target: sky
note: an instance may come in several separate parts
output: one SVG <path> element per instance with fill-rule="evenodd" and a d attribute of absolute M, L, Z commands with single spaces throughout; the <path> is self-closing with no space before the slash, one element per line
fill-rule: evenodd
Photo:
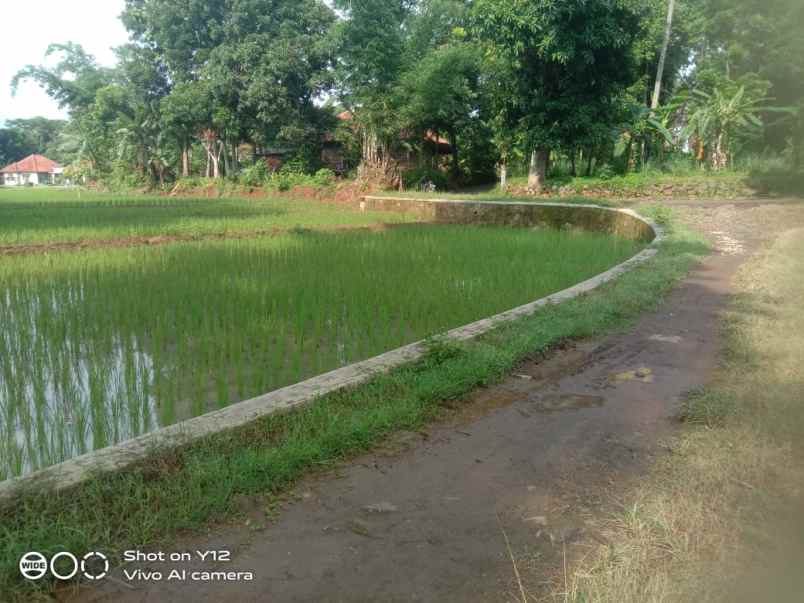
<path fill-rule="evenodd" d="M 21 84 L 14 98 L 11 93 L 10 82 L 18 70 L 29 64 L 50 64 L 52 60 L 45 62 L 44 55 L 49 44 L 72 41 L 80 44 L 103 65 L 112 66 L 116 62 L 112 47 L 124 44 L 127 40 L 127 32 L 118 18 L 124 7 L 124 0 L 38 0 L 34 2 L 2 2 L 2 29 L 0 33 L 0 116 L 0 122 L 10 119 L 42 116 L 54 119 L 66 117 L 66 112 L 60 109 L 39 86 L 31 82 Z"/>

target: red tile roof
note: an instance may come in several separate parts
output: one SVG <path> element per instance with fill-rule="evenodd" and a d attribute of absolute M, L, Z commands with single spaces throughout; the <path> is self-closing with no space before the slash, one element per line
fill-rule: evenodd
<path fill-rule="evenodd" d="M 11 164 L 0 170 L 0 173 L 53 173 L 55 169 L 60 167 L 57 163 L 41 155 L 33 154 L 18 162 Z"/>

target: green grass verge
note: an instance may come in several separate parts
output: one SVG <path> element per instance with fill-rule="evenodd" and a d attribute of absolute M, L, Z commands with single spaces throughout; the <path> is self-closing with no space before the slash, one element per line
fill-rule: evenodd
<path fill-rule="evenodd" d="M 158 456 L 138 468 L 118 474 L 100 477 L 71 492 L 25 497 L 0 512 L 0 593 L 8 593 L 10 598 L 29 599 L 37 588 L 44 593 L 53 585 L 25 583 L 19 576 L 17 565 L 20 555 L 32 549 L 49 555 L 62 550 L 77 551 L 99 550 L 115 554 L 127 548 L 150 547 L 167 543 L 179 532 L 199 530 L 211 522 L 224 520 L 237 514 L 237 497 L 281 493 L 308 471 L 326 466 L 372 448 L 394 431 L 414 429 L 446 412 L 444 402 L 457 398 L 477 387 L 498 381 L 527 357 L 537 357 L 566 340 L 596 336 L 629 325 L 640 313 L 656 308 L 664 296 L 706 250 L 704 242 L 681 228 L 673 230 L 655 258 L 593 294 L 545 310 L 500 328 L 478 340 L 463 345 L 437 344 L 423 360 L 376 378 L 364 386 L 324 397 L 309 407 L 290 414 L 265 418 L 238 432 L 211 437 L 186 448 Z"/>
<path fill-rule="evenodd" d="M 283 198 L 193 198 L 104 193 L 73 189 L 36 188 L 28 189 L 0 188 L 0 246 L 62 243 L 164 236 L 199 238 L 210 236 L 256 233 L 300 227 L 323 228 L 342 226 L 366 226 L 374 224 L 412 221 L 406 214 L 390 212 L 358 212 L 314 201 Z"/>

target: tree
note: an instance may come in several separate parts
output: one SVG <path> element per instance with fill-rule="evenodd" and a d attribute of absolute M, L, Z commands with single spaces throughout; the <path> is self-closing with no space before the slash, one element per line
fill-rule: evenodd
<path fill-rule="evenodd" d="M 237 146 L 246 140 L 261 145 L 289 144 L 301 147 L 317 144 L 320 137 L 322 116 L 314 101 L 329 89 L 333 55 L 329 31 L 335 19 L 333 11 L 319 0 L 223 0 L 217 3 L 194 0 L 127 0 L 123 19 L 138 46 L 153 53 L 155 62 L 162 64 L 172 86 L 162 107 L 167 111 L 164 124 L 179 152 L 182 173 L 188 173 L 190 141 L 197 137 L 202 139 L 213 174 L 234 174 L 237 170 Z M 190 103 L 199 103 L 197 110 Z"/>
<path fill-rule="evenodd" d="M 735 81 L 752 74 L 756 79 L 768 82 L 767 96 L 773 100 L 773 105 L 780 107 L 795 107 L 804 97 L 804 38 L 801 34 L 801 25 L 804 21 L 804 3 L 799 0 L 703 0 L 700 11 L 703 18 L 703 40 L 695 56 L 696 70 L 689 85 L 705 89 L 710 82 L 700 82 L 699 71 L 712 80 L 712 74 Z M 756 144 L 781 152 L 787 146 L 791 132 L 791 120 L 780 120 L 766 112 L 761 113 L 766 125 L 763 136 L 755 138 Z"/>
<path fill-rule="evenodd" d="M 334 13 L 322 3 L 312 0 L 285 0 L 281 2 L 265 0 L 242 0 L 234 3 L 225 23 L 225 40 L 211 52 L 209 62 L 203 72 L 213 91 L 217 104 L 225 108 L 233 118 L 227 124 L 225 137 L 227 149 L 232 149 L 231 158 L 235 157 L 233 147 L 244 138 L 257 143 L 295 147 L 310 158 L 320 154 L 321 127 L 324 117 L 313 101 L 330 89 L 333 54 L 329 31 L 334 21 Z"/>
<path fill-rule="evenodd" d="M 404 26 L 408 33 L 405 45 L 404 59 L 409 67 L 420 60 L 431 51 L 458 39 L 465 39 L 470 12 L 469 3 L 463 0 L 420 0 L 414 4 Z"/>
<path fill-rule="evenodd" d="M 11 83 L 13 93 L 21 81 L 29 79 L 34 81 L 44 88 L 47 93 L 58 102 L 59 106 L 68 110 L 72 121 L 71 127 L 80 138 L 79 157 L 86 157 L 95 168 L 107 162 L 110 151 L 110 139 L 107 126 L 98 122 L 93 114 L 97 93 L 115 80 L 115 71 L 99 66 L 92 55 L 86 53 L 80 45 L 72 43 L 50 45 L 46 52 L 46 57 L 56 54 L 60 56 L 60 61 L 52 68 L 39 65 L 28 65 L 17 73 Z"/>
<path fill-rule="evenodd" d="M 175 140 L 180 152 L 180 172 L 182 177 L 189 177 L 191 159 L 190 154 L 193 143 L 209 125 L 211 121 L 211 95 L 206 86 L 198 82 L 194 83 L 180 82 L 173 87 L 169 94 L 160 101 L 160 111 L 161 121 L 167 133 Z"/>
<path fill-rule="evenodd" d="M 635 79 L 631 66 L 632 54 L 631 50 L 638 24 L 637 16 L 628 3 L 618 0 L 590 2 L 583 0 L 569 0 L 559 3 L 549 0 L 477 0 L 474 6 L 475 33 L 487 43 L 487 51 L 507 63 L 512 80 L 510 88 L 513 109 L 499 113 L 516 122 L 506 124 L 506 130 L 521 129 L 523 140 L 531 155 L 529 188 L 540 191 L 545 178 L 551 149 L 571 144 L 572 133 L 577 131 L 577 125 L 573 121 L 579 107 L 591 102 L 606 106 Z M 608 121 L 607 111 L 600 108 L 593 112 Z"/>
<path fill-rule="evenodd" d="M 761 134 L 762 122 L 759 117 L 764 99 L 755 95 L 744 85 L 740 85 L 735 91 L 729 87 L 717 88 L 710 92 L 694 89 L 689 95 L 686 109 L 688 116 L 688 123 L 683 136 L 697 138 L 710 148 L 711 169 L 718 170 L 727 167 L 731 160 L 733 144 L 738 138 Z"/>
<path fill-rule="evenodd" d="M 9 164 L 17 161 L 35 152 L 35 147 L 30 139 L 27 138 L 20 130 L 12 128 L 4 128 L 0 130 L 0 167 L 4 167 Z"/>
<path fill-rule="evenodd" d="M 478 119 L 479 108 L 480 58 L 477 48 L 471 44 L 458 42 L 440 47 L 427 54 L 402 76 L 401 89 L 404 121 L 423 138 L 429 132 L 439 135 L 446 134 L 451 146 L 453 155 L 452 168 L 453 177 L 457 179 L 460 175 L 458 135 L 469 127 L 471 122 Z"/>
<path fill-rule="evenodd" d="M 411 13 L 412 3 L 408 0 L 335 0 L 334 5 L 343 12 L 344 18 L 335 28 L 333 33 L 338 49 L 338 62 L 337 75 L 339 100 L 354 116 L 362 137 L 362 158 L 359 172 L 363 177 L 376 178 L 394 184 L 399 179 L 392 153 L 394 141 L 398 140 L 399 126 L 392 117 L 397 113 L 394 92 L 403 71 L 405 51 L 405 23 Z"/>
<path fill-rule="evenodd" d="M 99 66 L 93 56 L 85 52 L 80 45 L 72 43 L 52 44 L 46 49 L 45 58 L 58 53 L 62 59 L 52 68 L 34 65 L 27 65 L 14 76 L 11 83 L 12 93 L 15 93 L 19 82 L 26 80 L 32 80 L 44 88 L 48 95 L 58 102 L 60 108 L 66 108 L 72 113 L 78 113 L 89 108 L 94 102 L 96 92 L 110 82 L 113 77 L 113 71 Z"/>
<path fill-rule="evenodd" d="M 28 119 L 20 119 L 6 120 L 5 128 L 17 131 L 29 144 L 33 148 L 32 152 L 49 156 L 53 159 L 58 161 L 54 152 L 53 146 L 67 123 L 63 120 L 54 120 L 41 117 L 36 117 Z"/>
<path fill-rule="evenodd" d="M 207 0 L 125 0 L 125 7 L 121 19 L 135 43 L 152 50 L 165 67 L 171 81 L 178 84 L 197 81 L 213 50 L 225 41 L 225 25 L 228 11 L 232 9 L 232 0 L 211 1 Z M 252 21 L 259 21 L 260 15 L 252 12 Z"/>

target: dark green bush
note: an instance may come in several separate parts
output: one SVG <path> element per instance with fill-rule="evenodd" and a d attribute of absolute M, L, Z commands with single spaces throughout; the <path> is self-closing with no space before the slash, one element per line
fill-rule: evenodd
<path fill-rule="evenodd" d="M 447 176 L 439 170 L 428 167 L 419 167 L 407 171 L 403 173 L 402 178 L 405 189 L 421 191 L 428 189 L 428 183 L 434 186 L 436 191 L 445 191 L 449 188 Z"/>
<path fill-rule="evenodd" d="M 791 167 L 781 166 L 773 166 L 766 169 L 755 169 L 750 172 L 747 181 L 748 185 L 760 194 L 777 195 L 789 195 L 804 196 L 804 170 L 800 169 L 796 170 Z"/>

